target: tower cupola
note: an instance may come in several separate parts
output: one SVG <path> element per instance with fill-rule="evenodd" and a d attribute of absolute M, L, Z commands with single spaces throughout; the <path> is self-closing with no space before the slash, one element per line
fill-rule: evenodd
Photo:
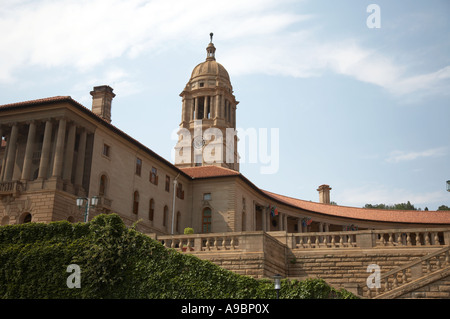
<path fill-rule="evenodd" d="M 235 97 L 228 72 L 221 64 L 217 62 L 215 57 L 216 49 L 212 41 L 214 33 L 210 33 L 210 41 L 206 49 L 207 53 L 206 60 L 194 67 L 189 80 L 184 89 L 180 94 L 182 98 L 182 114 L 179 132 L 190 132 L 189 140 L 192 144 L 192 148 L 187 155 L 187 150 L 180 145 L 186 145 L 186 136 L 181 137 L 175 149 L 175 165 L 182 167 L 209 165 L 218 165 L 239 171 L 237 147 L 237 137 L 235 133 L 236 125 L 236 110 L 238 102 Z M 205 150 L 213 160 L 205 160 Z M 194 136 L 201 132 L 201 136 Z M 234 134 L 230 135 L 231 130 Z"/>

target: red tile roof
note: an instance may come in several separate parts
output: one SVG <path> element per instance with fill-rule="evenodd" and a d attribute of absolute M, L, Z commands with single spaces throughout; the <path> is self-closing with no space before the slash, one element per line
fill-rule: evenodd
<path fill-rule="evenodd" d="M 450 211 L 424 211 L 402 210 L 390 210 L 370 209 L 326 204 L 308 201 L 281 195 L 260 189 L 239 172 L 226 168 L 215 166 L 201 166 L 197 167 L 182 168 L 181 170 L 194 179 L 209 178 L 230 177 L 234 176 L 242 179 L 258 192 L 270 200 L 309 212 L 336 217 L 378 222 L 404 223 L 409 224 L 450 224 Z"/>
<path fill-rule="evenodd" d="M 370 209 L 326 204 L 302 200 L 277 194 L 267 191 L 262 191 L 267 195 L 283 203 L 308 211 L 338 217 L 357 219 L 370 221 L 383 222 L 408 223 L 431 224 L 450 224 L 450 211 L 426 211 L 404 210 L 392 210 Z"/>
<path fill-rule="evenodd" d="M 230 176 L 236 176 L 240 175 L 240 173 L 234 170 L 222 167 L 210 165 L 206 166 L 190 167 L 185 168 L 181 168 L 181 170 L 190 176 L 194 179 L 203 178 L 217 177 Z"/>

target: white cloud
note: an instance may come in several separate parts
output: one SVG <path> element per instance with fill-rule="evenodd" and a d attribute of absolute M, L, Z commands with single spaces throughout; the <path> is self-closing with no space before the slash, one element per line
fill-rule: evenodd
<path fill-rule="evenodd" d="M 292 0 L 275 1 L 269 0 L 231 0 L 214 2 L 214 6 L 209 0 L 184 1 L 180 0 L 57 0 L 22 1 L 6 0 L 0 9 L 0 48 L 0 82 L 12 83 L 16 78 L 17 71 L 31 66 L 48 67 L 73 67 L 80 72 L 86 72 L 105 61 L 124 56 L 135 58 L 144 52 L 163 50 L 180 42 L 206 38 L 210 30 L 220 35 L 221 41 L 226 42 L 226 47 L 220 47 L 221 61 L 233 75 L 255 73 L 301 77 L 319 76 L 328 71 L 352 77 L 358 80 L 379 86 L 396 95 L 404 95 L 419 91 L 444 94 L 450 91 L 450 65 L 428 73 L 412 75 L 406 75 L 410 68 L 395 61 L 386 53 L 364 48 L 356 38 L 338 39 L 318 37 L 322 22 L 318 16 L 297 13 L 289 9 Z"/>
<path fill-rule="evenodd" d="M 280 30 L 298 20 L 299 16 L 293 13 L 278 11 L 273 1 L 263 0 L 244 1 L 230 0 L 212 4 L 206 0 L 187 1 L 175 0 L 70 0 L 62 1 L 43 0 L 30 2 L 10 1 L 0 11 L 0 29 L 2 33 L 0 40 L 0 81 L 7 82 L 13 80 L 16 70 L 31 65 L 47 67 L 73 66 L 85 71 L 106 60 L 126 55 L 135 57 L 145 50 L 157 48 L 170 45 L 171 41 L 194 39 L 200 35 L 206 38 L 211 24 L 220 27 L 218 31 L 226 37 L 250 36 L 257 34 L 269 34 Z"/>
<path fill-rule="evenodd" d="M 438 148 L 429 149 L 422 151 L 410 151 L 412 152 L 398 151 L 398 150 L 391 152 L 389 156 L 386 160 L 388 162 L 392 163 L 396 163 L 404 161 L 409 161 L 425 157 L 435 157 L 444 156 L 446 153 L 447 148 L 445 147 L 440 147 Z"/>

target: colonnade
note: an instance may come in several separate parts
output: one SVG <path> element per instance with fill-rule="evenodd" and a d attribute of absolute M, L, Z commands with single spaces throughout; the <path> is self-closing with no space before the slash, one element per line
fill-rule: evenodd
<path fill-rule="evenodd" d="M 218 94 L 214 95 L 208 95 L 198 96 L 190 98 L 183 98 L 182 115 L 182 121 L 189 122 L 194 120 L 198 120 L 220 118 L 225 119 L 233 127 L 235 127 L 235 108 L 229 100 L 225 98 L 223 94 Z"/>
<path fill-rule="evenodd" d="M 84 167 L 88 133 L 85 128 L 65 118 L 66 117 L 34 120 L 23 122 L 14 122 L 0 125 L 0 135 L 6 144 L 0 174 L 0 182 L 25 181 L 37 180 L 42 181 L 50 178 L 61 179 L 66 183 L 81 187 L 83 183 Z"/>
<path fill-rule="evenodd" d="M 261 218 L 259 226 L 258 223 L 258 219 L 255 214 L 253 222 L 255 226 L 254 230 L 273 231 L 284 231 L 301 233 L 310 231 L 309 224 L 304 221 L 309 219 L 305 217 L 299 217 L 295 216 L 282 212 L 278 212 L 276 216 L 272 216 L 270 210 L 266 209 L 266 207 L 256 205 L 255 207 L 259 207 L 261 214 Z M 331 224 L 326 222 L 320 221 L 310 222 L 314 224 L 315 231 L 322 232 L 329 232 Z M 275 226 L 271 221 L 276 221 Z M 289 218 L 290 222 L 287 222 Z M 346 226 L 342 226 L 343 229 Z"/>

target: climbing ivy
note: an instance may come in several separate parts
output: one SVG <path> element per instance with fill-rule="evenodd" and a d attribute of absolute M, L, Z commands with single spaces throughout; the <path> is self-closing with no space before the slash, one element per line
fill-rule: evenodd
<path fill-rule="evenodd" d="M 133 227 L 127 228 L 120 217 L 115 214 L 98 216 L 90 222 L 73 224 L 66 221 L 54 222 L 48 224 L 36 223 L 0 226 L 0 298 L 198 298 L 276 298 L 272 280 L 257 280 L 247 276 L 242 276 L 219 267 L 209 261 L 200 259 L 192 255 L 181 254 L 172 249 L 165 248 L 160 243 L 137 231 Z M 355 298 L 355 296 L 343 290 L 337 291 L 320 279 L 310 279 L 303 281 L 295 281 L 283 280 L 279 298 Z M 70 264 L 79 265 L 81 272 L 81 287 L 69 289 L 67 285 L 67 278 L 72 274 L 66 270 Z"/>

